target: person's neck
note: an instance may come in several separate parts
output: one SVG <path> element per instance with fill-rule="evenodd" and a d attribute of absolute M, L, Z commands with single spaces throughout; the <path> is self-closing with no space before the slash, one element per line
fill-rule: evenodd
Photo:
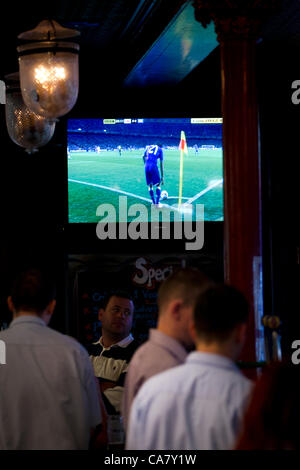
<path fill-rule="evenodd" d="M 18 319 L 16 318 L 22 317 L 29 316 L 41 319 L 48 327 L 51 317 L 52 313 L 50 313 L 46 310 L 43 311 L 43 312 L 39 314 L 39 313 L 32 311 L 26 311 L 14 312 L 13 315 L 13 319 Z"/>
<path fill-rule="evenodd" d="M 101 338 L 102 343 L 105 348 L 108 348 L 113 345 L 117 343 L 118 343 L 124 339 L 124 337 L 118 337 L 109 335 L 105 333 L 102 333 L 102 340 Z"/>
<path fill-rule="evenodd" d="M 31 311 L 17 311 L 19 312 L 14 312 L 13 315 L 13 319 L 20 318 L 18 317 L 25 316 L 33 316 L 39 318 L 40 318 L 40 315 L 35 312 Z"/>
<path fill-rule="evenodd" d="M 179 332 L 177 328 L 173 328 L 169 325 L 164 322 L 157 324 L 157 330 L 176 341 L 188 352 L 192 350 L 194 346 L 190 344 L 189 345 L 184 341 L 183 341 L 181 329 Z"/>
<path fill-rule="evenodd" d="M 178 340 L 178 335 L 177 335 L 175 330 L 171 326 L 171 322 L 167 322 L 164 318 L 159 320 L 157 326 L 157 330 L 166 335 L 176 340 Z"/>
<path fill-rule="evenodd" d="M 227 343 L 208 343 L 210 344 L 204 343 L 198 343 L 196 346 L 196 351 L 201 352 L 212 354 L 214 354 L 226 357 L 234 361 L 235 359 L 235 354 L 231 345 Z"/>

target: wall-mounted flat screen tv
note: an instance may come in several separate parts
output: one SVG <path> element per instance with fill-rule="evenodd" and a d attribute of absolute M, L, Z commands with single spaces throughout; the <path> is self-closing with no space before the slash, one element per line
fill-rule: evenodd
<path fill-rule="evenodd" d="M 118 222 L 130 222 L 135 219 L 138 207 L 145 207 L 140 213 L 145 222 L 149 221 L 151 210 L 158 210 L 162 213 L 169 213 L 172 221 L 177 213 L 189 213 L 192 221 L 196 220 L 197 214 L 196 205 L 204 205 L 204 221 L 223 221 L 223 177 L 222 154 L 222 118 L 193 118 L 152 118 L 68 119 L 67 126 L 68 178 L 68 223 L 98 223 L 105 211 L 106 215 L 105 221 L 109 222 L 111 218 Z"/>

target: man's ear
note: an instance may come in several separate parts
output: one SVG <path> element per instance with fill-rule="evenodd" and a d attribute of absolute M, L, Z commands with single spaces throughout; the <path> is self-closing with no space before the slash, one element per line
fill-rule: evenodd
<path fill-rule="evenodd" d="M 48 325 L 52 317 L 56 304 L 56 300 L 54 299 L 49 302 L 45 309 L 40 316 L 44 321 L 47 325 Z"/>
<path fill-rule="evenodd" d="M 173 319 L 178 321 L 181 319 L 182 309 L 183 302 L 179 299 L 175 299 L 170 303 L 169 308 L 169 310 L 171 313 Z"/>
<path fill-rule="evenodd" d="M 10 295 L 7 299 L 7 303 L 9 310 L 13 313 L 15 312 L 15 308 L 13 303 L 12 298 Z"/>
<path fill-rule="evenodd" d="M 51 301 L 50 301 L 47 307 L 47 313 L 50 315 L 52 315 L 54 311 L 56 304 L 56 300 L 54 299 Z"/>
<path fill-rule="evenodd" d="M 236 342 L 240 344 L 244 344 L 246 338 L 247 332 L 247 325 L 246 323 L 242 323 L 242 324 L 237 325 L 235 334 Z"/>
<path fill-rule="evenodd" d="M 188 324 L 188 327 L 189 333 L 192 339 L 194 344 L 196 344 L 197 340 L 197 335 L 195 325 L 195 323 L 193 319 L 191 319 Z"/>
<path fill-rule="evenodd" d="M 98 320 L 102 322 L 104 310 L 103 308 L 100 308 L 98 312 Z"/>

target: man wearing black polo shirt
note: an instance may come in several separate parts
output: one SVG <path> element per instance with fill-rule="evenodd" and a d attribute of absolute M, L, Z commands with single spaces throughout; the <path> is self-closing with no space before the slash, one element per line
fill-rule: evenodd
<path fill-rule="evenodd" d="M 125 377 L 130 359 L 139 345 L 130 333 L 132 325 L 134 308 L 133 302 L 128 294 L 124 292 L 119 291 L 107 296 L 104 300 L 103 307 L 99 311 L 99 319 L 102 324 L 102 335 L 98 341 L 87 347 L 94 368 L 94 372 L 99 381 L 104 403 L 108 414 L 119 414 L 121 405 Z"/>

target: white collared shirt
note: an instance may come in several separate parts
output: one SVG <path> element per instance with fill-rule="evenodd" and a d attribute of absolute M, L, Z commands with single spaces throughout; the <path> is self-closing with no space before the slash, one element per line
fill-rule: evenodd
<path fill-rule="evenodd" d="M 133 402 L 130 414 L 126 445 L 126 449 L 135 450 L 145 449 L 154 450 L 224 450 L 233 448 L 245 406 L 252 388 L 252 383 L 240 373 L 233 361 L 221 355 L 206 353 L 196 351 L 189 354 L 184 364 L 173 368 L 152 377 L 144 383 Z"/>
<path fill-rule="evenodd" d="M 138 391 L 145 381 L 151 377 L 166 370 L 184 363 L 187 356 L 187 352 L 183 346 L 176 340 L 168 335 L 157 329 L 150 329 L 149 334 L 149 339 L 142 345 L 138 349 L 133 356 L 130 362 L 126 376 L 122 405 L 122 413 L 126 430 L 127 427 L 130 409 L 132 402 Z"/>
<path fill-rule="evenodd" d="M 101 415 L 97 385 L 87 352 L 76 340 L 49 328 L 41 318 L 30 315 L 22 315 L 12 321 L 8 329 L 0 332 L 0 339 L 6 343 L 6 364 L 0 366 L 0 449 L 22 450 L 29 449 L 64 449 L 68 450 L 87 449 L 89 441 L 91 429 L 101 423 Z"/>

